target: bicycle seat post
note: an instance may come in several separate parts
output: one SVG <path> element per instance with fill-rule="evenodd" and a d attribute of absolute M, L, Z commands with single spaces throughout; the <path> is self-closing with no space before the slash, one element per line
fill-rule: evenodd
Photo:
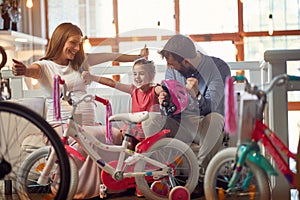
<path fill-rule="evenodd" d="M 128 127 L 127 128 L 125 132 L 123 141 L 122 146 L 126 148 L 128 147 L 130 142 L 129 139 L 131 137 L 132 137 L 130 133 L 131 129 L 132 129 L 133 125 L 131 122 L 127 122 Z"/>
<path fill-rule="evenodd" d="M 132 132 L 137 130 L 134 130 L 134 128 L 136 124 L 137 123 L 131 122 L 127 122 L 128 127 L 125 133 L 123 142 L 125 142 L 127 143 L 122 146 L 124 146 L 128 149 L 133 150 L 131 151 L 135 151 L 135 147 L 140 141 L 132 134 L 136 134 Z"/>

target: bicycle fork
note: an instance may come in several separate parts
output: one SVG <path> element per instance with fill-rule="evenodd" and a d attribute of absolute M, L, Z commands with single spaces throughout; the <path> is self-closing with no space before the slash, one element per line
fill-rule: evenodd
<path fill-rule="evenodd" d="M 240 145 L 237 152 L 237 159 L 236 164 L 233 175 L 228 185 L 230 191 L 234 186 L 235 186 L 240 176 L 242 169 L 245 165 L 246 159 L 251 162 L 255 164 L 271 175 L 277 175 L 276 171 L 275 170 L 268 160 L 262 155 L 260 153 L 259 147 L 257 143 L 255 142 L 251 142 L 245 145 Z M 251 179 L 253 175 L 253 174 L 250 169 L 245 180 L 242 187 L 243 189 L 247 188 L 250 184 Z"/>
<path fill-rule="evenodd" d="M 45 166 L 41 172 L 40 176 L 39 177 L 37 183 L 41 185 L 47 185 L 49 179 L 49 175 L 55 163 L 55 162 L 57 159 L 56 155 L 53 150 L 53 147 L 50 148 L 49 156 L 48 158 Z"/>

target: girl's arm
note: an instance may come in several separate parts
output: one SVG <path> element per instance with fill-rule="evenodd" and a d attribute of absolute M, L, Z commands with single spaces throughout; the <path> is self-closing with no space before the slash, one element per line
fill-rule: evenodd
<path fill-rule="evenodd" d="M 108 86 L 112 88 L 114 88 L 123 92 L 130 93 L 131 89 L 131 85 L 129 84 L 124 84 L 117 81 L 114 81 L 113 79 L 101 76 L 94 75 L 90 74 L 91 73 L 87 71 L 83 71 L 82 74 L 82 78 L 85 80 L 90 80 L 104 85 Z"/>

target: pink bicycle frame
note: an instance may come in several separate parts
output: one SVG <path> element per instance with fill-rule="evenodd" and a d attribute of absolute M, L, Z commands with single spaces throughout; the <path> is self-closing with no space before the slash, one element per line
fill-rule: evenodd
<path fill-rule="evenodd" d="M 281 154 L 282 153 L 288 157 L 289 158 L 291 158 L 296 159 L 296 155 L 291 152 L 288 148 L 276 134 L 266 125 L 260 120 L 256 120 L 255 127 L 253 131 L 252 138 L 253 140 L 257 141 L 261 140 L 263 144 L 266 149 L 270 154 L 274 160 L 278 168 L 286 178 L 293 187 L 295 187 L 295 173 L 293 173 L 289 167 L 288 162 L 286 162 Z"/>

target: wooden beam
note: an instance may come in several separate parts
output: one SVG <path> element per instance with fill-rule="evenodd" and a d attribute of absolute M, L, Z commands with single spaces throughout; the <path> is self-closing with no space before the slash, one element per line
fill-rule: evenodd
<path fill-rule="evenodd" d="M 112 46 L 112 52 L 119 52 L 119 31 L 118 14 L 118 0 L 113 0 L 113 14 L 114 18 L 115 32 L 116 36 L 114 42 Z"/>
<path fill-rule="evenodd" d="M 288 110 L 291 111 L 300 111 L 300 102 L 288 102 Z"/>
<path fill-rule="evenodd" d="M 176 33 L 180 33 L 180 9 L 179 0 L 174 0 L 174 9 L 175 13 L 174 15 L 175 25 L 175 29 Z"/>

